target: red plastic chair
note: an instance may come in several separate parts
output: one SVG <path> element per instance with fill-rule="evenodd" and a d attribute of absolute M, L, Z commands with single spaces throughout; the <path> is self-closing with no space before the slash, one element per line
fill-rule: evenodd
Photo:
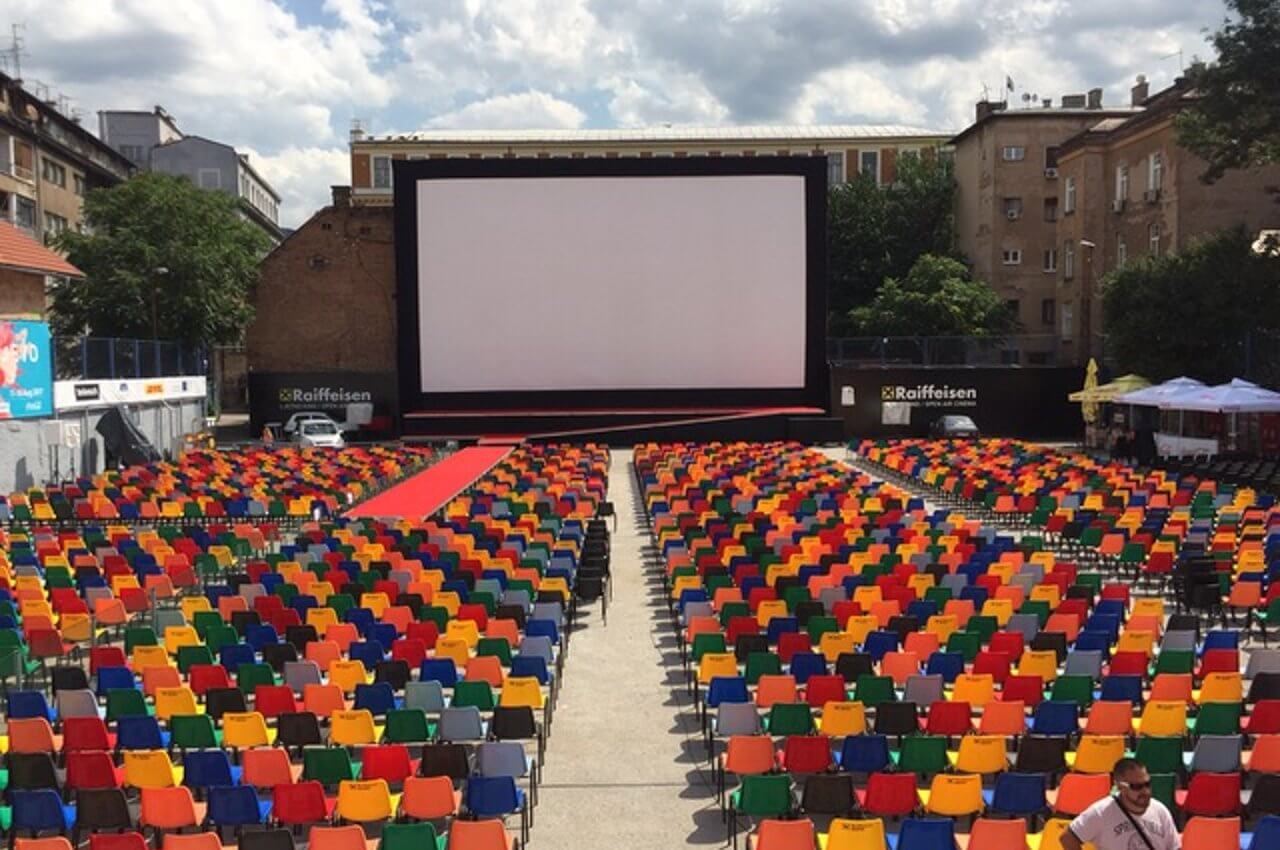
<path fill-rule="evenodd" d="M 318 781 L 310 780 L 289 785 L 279 785 L 273 790 L 272 813 L 281 824 L 291 827 L 325 822 L 331 819 L 336 805 L 336 798 L 330 799 L 326 798 L 323 785 Z"/>
<path fill-rule="evenodd" d="M 138 832 L 128 831 L 119 834 L 105 833 L 94 833 L 89 836 L 89 850 L 148 850 L 145 838 Z"/>
<path fill-rule="evenodd" d="M 287 685 L 257 685 L 254 691 L 254 708 L 266 718 L 275 718 L 286 713 L 296 713 L 299 709 L 292 688 Z"/>
<path fill-rule="evenodd" d="M 870 774 L 865 789 L 857 789 L 856 793 L 860 807 L 869 814 L 884 817 L 901 817 L 911 814 L 920 805 L 916 775 L 910 772 L 902 773 L 880 773 Z"/>
<path fill-rule="evenodd" d="M 1248 735 L 1273 734 L 1280 733 L 1280 700 L 1260 700 L 1254 704 L 1253 708 L 1242 725 L 1242 730 Z"/>
<path fill-rule="evenodd" d="M 807 703 L 813 708 L 821 708 L 829 702 L 843 702 L 847 700 L 847 692 L 843 677 L 836 675 L 816 675 L 810 677 L 805 686 L 805 695 Z"/>
<path fill-rule="evenodd" d="M 970 703 L 962 701 L 935 701 L 929 708 L 925 724 L 925 733 L 950 737 L 964 735 L 972 730 L 972 708 Z"/>
<path fill-rule="evenodd" d="M 826 771 L 832 764 L 833 760 L 830 741 L 824 736 L 788 736 L 785 741 L 779 760 L 779 767 L 791 773 L 817 773 Z"/>
<path fill-rule="evenodd" d="M 1175 800 L 1178 808 L 1190 816 L 1224 817 L 1239 814 L 1241 809 L 1241 777 L 1239 773 L 1201 773 L 1192 774 L 1187 789 L 1175 791 Z"/>
<path fill-rule="evenodd" d="M 73 751 L 66 755 L 66 776 L 64 786 L 67 791 L 119 788 L 123 785 L 123 768 L 116 766 L 110 753 L 105 751 Z"/>
<path fill-rule="evenodd" d="M 80 751 L 91 751 L 114 750 L 116 737 L 108 732 L 106 724 L 100 717 L 68 717 L 63 720 L 63 744 L 62 751 L 64 755 Z"/>
<path fill-rule="evenodd" d="M 401 745 L 378 745 L 365 747 L 362 752 L 361 780 L 385 779 L 389 784 L 402 783 L 416 772 L 416 765 L 411 761 L 408 747 Z"/>

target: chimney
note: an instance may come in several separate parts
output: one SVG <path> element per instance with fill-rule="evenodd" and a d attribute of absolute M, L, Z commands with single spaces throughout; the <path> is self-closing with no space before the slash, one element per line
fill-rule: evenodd
<path fill-rule="evenodd" d="M 1086 107 L 1086 96 L 1082 94 L 1071 94 L 1062 96 L 1062 107 L 1065 109 L 1081 109 Z"/>
<path fill-rule="evenodd" d="M 333 204 L 334 207 L 343 208 L 350 206 L 351 190 L 351 186 L 333 185 L 331 189 Z"/>
<path fill-rule="evenodd" d="M 980 121 L 992 114 L 1006 109 L 1007 105 L 1007 101 L 994 102 L 983 100 L 976 103 L 976 121 Z"/>
<path fill-rule="evenodd" d="M 1102 109 L 1103 90 L 1100 88 L 1095 88 L 1088 91 L 1087 96 L 1087 109 Z"/>
<path fill-rule="evenodd" d="M 1138 75 L 1136 79 L 1136 83 L 1131 89 L 1131 106 L 1137 107 L 1142 105 L 1149 96 L 1149 86 L 1145 75 Z"/>

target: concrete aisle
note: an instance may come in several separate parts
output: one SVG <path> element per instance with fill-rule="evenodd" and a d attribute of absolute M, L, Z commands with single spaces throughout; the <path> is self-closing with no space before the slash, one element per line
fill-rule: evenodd
<path fill-rule="evenodd" d="M 609 607 L 607 627 L 601 621 L 599 602 L 580 612 L 579 627 L 572 636 L 563 685 L 554 720 L 530 844 L 548 850 L 636 848 L 670 848 L 691 845 L 724 845 L 726 841 L 690 700 L 683 686 L 683 677 L 659 578 L 645 568 L 645 555 L 652 555 L 631 465 L 631 451 L 613 451 L 608 493 L 620 520 L 612 539 L 613 599 Z"/>

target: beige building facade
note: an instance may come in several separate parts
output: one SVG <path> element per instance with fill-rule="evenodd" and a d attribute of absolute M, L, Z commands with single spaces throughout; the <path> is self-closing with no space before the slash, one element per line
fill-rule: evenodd
<path fill-rule="evenodd" d="M 829 183 L 836 184 L 865 172 L 882 184 L 895 181 L 897 158 L 907 151 L 929 156 L 948 141 L 950 134 L 941 130 L 897 125 L 837 125 L 829 126 L 773 126 L 709 128 L 669 127 L 629 130 L 435 131 L 377 138 L 353 129 L 350 143 L 352 204 L 358 206 L 392 205 L 392 163 L 397 159 L 456 158 L 634 158 L 811 155 L 827 158 Z"/>
<path fill-rule="evenodd" d="M 1063 144 L 1060 155 L 1060 179 L 1074 184 L 1078 200 L 1074 210 L 1065 210 L 1058 224 L 1058 246 L 1063 257 L 1057 281 L 1057 296 L 1065 319 L 1058 328 L 1062 341 L 1085 357 L 1101 354 L 1101 338 L 1106 332 L 1102 319 L 1101 280 L 1120 266 L 1144 257 L 1178 252 L 1195 240 L 1238 225 L 1251 232 L 1280 228 L 1280 208 L 1267 188 L 1280 185 L 1280 166 L 1228 172 L 1213 185 L 1200 181 L 1207 164 L 1177 144 L 1175 121 L 1178 113 L 1196 96 L 1182 81 L 1150 97 L 1141 79 L 1133 91 L 1133 101 L 1143 110 L 1125 119 L 1101 120 Z"/>
<path fill-rule="evenodd" d="M 1067 95 L 1057 108 L 1048 100 L 1033 108 L 1007 109 L 1005 103 L 978 102 L 975 122 L 952 139 L 957 185 L 956 225 L 959 248 L 970 263 L 975 277 L 985 281 L 1015 310 L 1021 328 L 1024 363 L 1073 362 L 1062 357 L 1054 335 L 1060 316 L 1057 285 L 1062 258 L 1058 249 L 1057 229 L 1065 204 L 1070 202 L 1059 162 L 1061 145 L 1079 132 L 1107 118 L 1131 115 L 1135 109 L 1104 107 L 1100 88 L 1083 95 Z"/>

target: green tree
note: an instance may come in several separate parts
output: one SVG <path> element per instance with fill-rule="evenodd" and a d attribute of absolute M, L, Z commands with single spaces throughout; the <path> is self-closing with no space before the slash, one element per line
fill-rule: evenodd
<path fill-rule="evenodd" d="M 1214 63 L 1195 63 L 1186 73 L 1195 97 L 1180 114 L 1177 122 L 1179 142 L 1209 163 L 1203 179 L 1212 183 L 1228 170 L 1254 167 L 1280 162 L 1280 2 L 1276 0 L 1227 0 L 1227 4 L 1239 17 L 1225 20 L 1222 27 L 1209 38 L 1219 55 Z"/>
<path fill-rule="evenodd" d="M 1280 257 L 1254 251 L 1251 238 L 1242 227 L 1221 232 L 1192 244 L 1178 254 L 1145 258 L 1110 273 L 1102 281 L 1102 305 L 1108 348 L 1122 372 L 1134 372 L 1158 381 L 1185 373 L 1210 383 L 1228 380 L 1243 373 L 1251 334 L 1280 330 Z"/>
<path fill-rule="evenodd" d="M 926 254 L 917 259 L 903 278 L 887 277 L 870 304 L 850 310 L 849 323 L 857 335 L 893 336 L 967 336 L 996 338 L 1015 330 L 1016 321 L 1008 307 L 985 282 L 972 279 L 966 266 L 954 258 Z"/>
<path fill-rule="evenodd" d="M 828 299 L 829 331 L 837 335 L 855 332 L 848 319 L 851 309 L 870 303 L 886 278 L 904 276 L 922 254 L 955 256 L 954 202 L 956 187 L 950 159 L 905 153 L 897 159 L 895 182 L 880 187 L 870 177 L 862 176 L 830 188 L 828 202 Z"/>
<path fill-rule="evenodd" d="M 70 280 L 54 288 L 50 321 L 57 334 L 172 339 L 194 344 L 237 343 L 253 314 L 249 296 L 258 276 L 258 264 L 270 244 L 264 232 L 241 217 L 239 200 L 226 193 L 199 189 L 184 178 L 150 172 L 113 187 L 91 191 L 85 199 L 86 233 L 64 232 L 55 243 L 87 277 Z"/>

